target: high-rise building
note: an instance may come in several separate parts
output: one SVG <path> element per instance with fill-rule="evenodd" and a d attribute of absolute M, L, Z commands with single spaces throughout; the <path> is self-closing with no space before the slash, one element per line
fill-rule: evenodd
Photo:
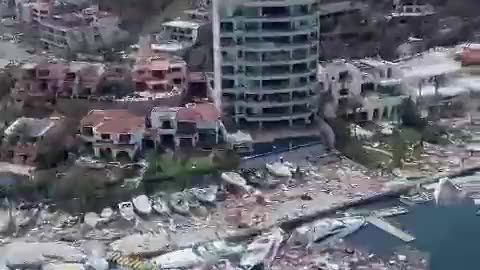
<path fill-rule="evenodd" d="M 317 0 L 215 0 L 213 4 L 213 24 L 215 68 L 215 88 L 225 115 L 230 116 L 239 124 L 262 126 L 268 124 L 277 124 L 291 125 L 312 123 L 318 111 L 318 94 L 317 67 L 319 44 L 319 24 Z"/>

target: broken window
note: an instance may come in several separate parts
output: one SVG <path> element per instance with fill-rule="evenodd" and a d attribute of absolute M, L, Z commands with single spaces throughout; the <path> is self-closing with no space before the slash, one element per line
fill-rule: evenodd
<path fill-rule="evenodd" d="M 38 76 L 41 77 L 49 76 L 50 72 L 48 69 L 42 69 L 38 71 Z"/>
<path fill-rule="evenodd" d="M 93 132 L 93 128 L 91 127 L 83 127 L 82 130 L 82 135 L 86 136 L 90 136 L 90 137 L 94 135 Z"/>
<path fill-rule="evenodd" d="M 126 143 L 126 144 L 130 143 L 131 137 L 131 135 L 129 134 L 120 134 L 119 137 L 119 143 Z"/>
<path fill-rule="evenodd" d="M 174 80 L 173 78 L 173 83 L 177 85 L 180 85 L 182 83 L 182 79 L 180 78 L 175 78 Z"/>
<path fill-rule="evenodd" d="M 340 95 L 344 96 L 349 95 L 349 89 L 343 88 L 345 89 L 341 89 L 339 92 Z"/>
<path fill-rule="evenodd" d="M 162 121 L 162 123 L 161 128 L 164 129 L 172 129 L 173 127 L 171 121 L 167 120 L 169 121 Z"/>

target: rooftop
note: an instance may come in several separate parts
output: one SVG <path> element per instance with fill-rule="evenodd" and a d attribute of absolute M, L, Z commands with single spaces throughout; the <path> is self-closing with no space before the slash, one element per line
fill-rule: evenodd
<path fill-rule="evenodd" d="M 193 45 L 189 42 L 180 42 L 168 41 L 170 42 L 152 43 L 151 46 L 152 51 L 169 52 L 174 52 L 186 49 L 192 46 Z"/>
<path fill-rule="evenodd" d="M 454 60 L 450 50 L 441 48 L 433 50 L 410 57 L 402 59 L 396 62 L 401 70 L 403 71 L 405 77 L 426 77 L 440 75 L 455 72 L 461 70 L 461 64 Z"/>
<path fill-rule="evenodd" d="M 174 20 L 172 21 L 166 22 L 162 24 L 163 26 L 179 28 L 192 29 L 198 29 L 202 24 L 203 23 L 192 21 Z"/>
<path fill-rule="evenodd" d="M 367 5 L 353 1 L 343 1 L 339 2 L 329 3 L 319 5 L 320 13 L 320 15 L 324 15 L 354 11 L 365 9 Z"/>
<path fill-rule="evenodd" d="M 25 136 L 29 138 L 35 138 L 40 137 L 46 134 L 51 128 L 55 126 L 56 122 L 61 119 L 56 117 L 39 119 L 31 118 L 21 117 L 11 124 L 5 131 L 5 135 L 9 136 L 14 134 L 21 135 Z"/>
<path fill-rule="evenodd" d="M 126 110 L 91 110 L 81 121 L 81 126 L 91 127 L 95 128 L 96 132 L 105 133 L 129 133 L 144 127 L 145 121 L 143 117 L 137 116 L 131 113 Z"/>
<path fill-rule="evenodd" d="M 180 108 L 177 113 L 177 120 L 182 121 L 215 121 L 221 117 L 220 111 L 216 108 L 214 104 L 210 103 L 201 103 L 197 104 L 193 103 L 192 104 L 188 104 L 184 107 Z"/>

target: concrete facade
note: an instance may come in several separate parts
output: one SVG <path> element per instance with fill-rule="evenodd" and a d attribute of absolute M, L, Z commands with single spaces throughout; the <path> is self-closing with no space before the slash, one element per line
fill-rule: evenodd
<path fill-rule="evenodd" d="M 331 104 L 341 116 L 346 117 L 352 120 L 367 121 L 380 121 L 397 120 L 399 113 L 399 107 L 403 100 L 409 96 L 410 94 L 404 84 L 402 71 L 392 62 L 370 59 L 363 59 L 352 61 L 338 60 L 324 64 L 323 68 L 319 74 L 319 80 L 324 82 L 325 88 L 331 98 Z"/>
<path fill-rule="evenodd" d="M 203 23 L 196 21 L 192 21 L 175 20 L 163 23 L 161 27 L 161 32 L 153 36 L 157 41 L 168 40 L 175 40 L 181 42 L 188 42 L 193 44 L 196 42 L 198 34 L 198 29 Z"/>
<path fill-rule="evenodd" d="M 81 121 L 80 136 L 93 151 L 94 156 L 98 157 L 116 159 L 128 159 L 133 160 L 137 152 L 141 150 L 142 146 L 142 141 L 145 131 L 145 121 L 143 117 L 133 115 L 125 110 L 92 110 Z"/>
<path fill-rule="evenodd" d="M 127 33 L 119 28 L 119 18 L 107 12 L 99 11 L 97 6 L 93 6 L 78 13 L 70 13 L 54 15 L 45 15 L 46 17 L 38 21 L 40 25 L 40 38 L 44 45 L 49 48 L 67 50 L 72 52 L 81 51 L 85 52 L 90 51 L 95 51 L 102 48 L 107 48 L 113 46 L 114 44 L 123 40 L 127 37 Z M 35 16 L 33 16 L 33 21 L 35 21 Z"/>
<path fill-rule="evenodd" d="M 318 97 L 317 64 L 319 40 L 319 22 L 316 0 L 305 0 L 257 1 L 247 0 L 239 3 L 234 1 L 213 1 L 213 28 L 214 40 L 215 92 L 220 99 L 224 114 L 231 117 L 237 124 L 251 125 L 262 128 L 266 124 L 280 124 L 293 126 L 295 124 L 310 124 L 316 116 L 318 108 Z"/>

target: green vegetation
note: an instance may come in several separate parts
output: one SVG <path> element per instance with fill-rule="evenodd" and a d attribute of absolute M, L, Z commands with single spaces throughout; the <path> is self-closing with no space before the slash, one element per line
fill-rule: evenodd
<path fill-rule="evenodd" d="M 188 176 L 192 176 L 206 174 L 215 170 L 216 166 L 210 158 L 200 157 L 202 158 L 194 158 L 178 159 L 174 157 L 170 157 L 165 154 L 163 155 L 153 155 L 149 160 L 150 163 L 146 174 L 148 178 L 176 178 Z"/>
<path fill-rule="evenodd" d="M 198 157 L 189 154 L 182 157 L 176 156 L 172 154 L 152 154 L 149 159 L 149 165 L 144 177 L 144 182 L 158 182 L 160 190 L 175 190 L 187 188 L 193 184 L 191 182 L 194 177 L 216 173 L 220 170 L 230 170 L 238 167 L 240 160 L 237 154 L 233 151 L 222 151 L 220 152 L 215 152 L 207 156 L 203 155 Z"/>
<path fill-rule="evenodd" d="M 367 167 L 376 169 L 384 166 L 389 163 L 390 158 L 386 154 L 363 147 L 362 143 L 359 139 L 352 135 L 348 126 L 348 123 L 340 119 L 332 119 L 327 121 L 334 131 L 336 136 L 335 141 L 335 145 L 336 149 L 340 151 L 347 157 Z"/>

